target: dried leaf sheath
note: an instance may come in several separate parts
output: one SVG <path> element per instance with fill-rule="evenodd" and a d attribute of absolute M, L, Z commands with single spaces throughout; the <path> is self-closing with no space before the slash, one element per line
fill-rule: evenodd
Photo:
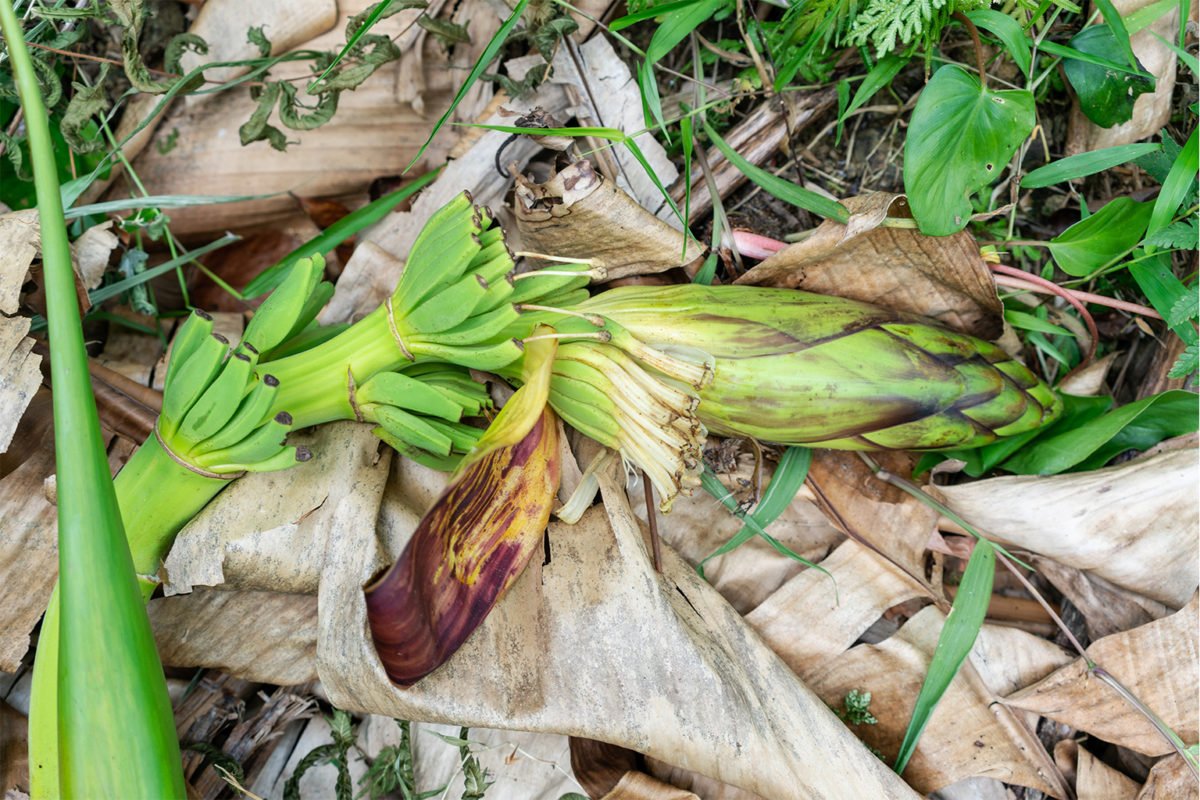
<path fill-rule="evenodd" d="M 514 445 L 497 448 L 467 466 L 426 514 L 397 562 L 381 579 L 366 588 L 367 615 L 376 649 L 391 680 L 402 687 L 412 685 L 446 661 L 475 630 L 539 548 L 560 478 L 557 429 L 552 410 L 545 409 L 528 433 Z"/>

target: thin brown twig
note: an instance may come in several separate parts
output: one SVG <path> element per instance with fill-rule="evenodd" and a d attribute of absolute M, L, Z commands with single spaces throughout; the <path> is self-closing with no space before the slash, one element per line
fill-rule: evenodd
<path fill-rule="evenodd" d="M 657 525 L 657 512 L 653 500 L 653 487 L 649 480 L 645 470 L 641 470 L 648 522 L 654 568 L 657 573 L 662 574 L 662 558 L 661 543 Z"/>
<path fill-rule="evenodd" d="M 28 46 L 41 50 L 72 58 L 120 66 L 124 63 L 120 60 L 60 49 L 40 44 L 30 42 Z M 177 78 L 182 76 L 172 73 L 147 67 L 149 72 L 166 77 Z"/>

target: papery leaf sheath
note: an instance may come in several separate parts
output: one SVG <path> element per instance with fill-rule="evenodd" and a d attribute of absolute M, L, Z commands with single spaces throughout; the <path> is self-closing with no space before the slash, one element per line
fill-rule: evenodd
<path fill-rule="evenodd" d="M 530 431 L 516 444 L 493 449 L 463 469 L 423 519 L 396 563 L 383 577 L 365 589 L 367 614 L 376 649 L 391 681 L 407 687 L 430 673 L 453 655 L 524 569 L 532 555 L 539 550 L 559 482 L 560 470 L 557 423 L 552 411 L 544 409 Z"/>

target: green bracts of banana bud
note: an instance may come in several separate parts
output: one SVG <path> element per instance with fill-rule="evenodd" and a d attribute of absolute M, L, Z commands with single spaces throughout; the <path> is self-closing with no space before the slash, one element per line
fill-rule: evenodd
<path fill-rule="evenodd" d="M 669 353 L 672 349 L 701 350 L 712 358 L 714 378 L 700 390 L 699 417 L 712 433 L 750 437 L 772 442 L 838 449 L 902 449 L 927 450 L 978 446 L 1040 427 L 1059 415 L 1062 402 L 1040 379 L 996 345 L 944 329 L 929 320 L 849 300 L 791 290 L 733 286 L 624 287 L 605 292 L 577 306 L 576 310 L 600 315 L 633 336 L 641 344 Z"/>

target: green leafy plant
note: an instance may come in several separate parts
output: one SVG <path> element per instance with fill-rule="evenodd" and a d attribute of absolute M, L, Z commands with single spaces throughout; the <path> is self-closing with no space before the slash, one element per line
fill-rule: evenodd
<path fill-rule="evenodd" d="M 873 45 L 878 56 L 882 57 L 903 47 L 922 44 L 927 47 L 939 39 L 943 29 L 954 12 L 971 10 L 988 6 L 987 0 L 868 0 L 864 8 L 857 13 L 847 35 L 847 42 L 860 46 Z"/>
<path fill-rule="evenodd" d="M 1069 58 L 1064 61 L 1064 70 L 1079 99 L 1080 110 L 1094 123 L 1106 128 L 1132 119 L 1134 101 L 1141 95 L 1154 90 L 1155 81 L 1135 58 L 1132 64 L 1136 72 L 1116 72 L 1076 58 Z M 1070 47 L 1080 53 L 1090 54 L 1109 61 L 1124 61 L 1127 37 L 1124 48 L 1108 25 L 1088 26 L 1070 40 Z"/>
<path fill-rule="evenodd" d="M 340 709 L 334 709 L 331 717 L 326 718 L 331 730 L 332 742 L 327 744 L 319 745 L 304 755 L 297 764 L 293 773 L 285 783 L 283 797 L 287 800 L 301 800 L 300 789 L 300 782 L 309 769 L 324 764 L 332 764 L 336 769 L 335 796 L 337 800 L 353 800 L 353 785 L 349 767 L 349 754 L 355 743 L 356 733 L 352 719 L 348 713 Z"/>
<path fill-rule="evenodd" d="M 878 723 L 877 719 L 870 711 L 870 705 L 872 698 L 871 692 L 864 692 L 857 689 L 852 689 L 844 696 L 842 709 L 835 709 L 835 713 L 846 723 L 852 725 L 874 725 Z"/>
<path fill-rule="evenodd" d="M 995 181 L 1012 155 L 1033 129 L 1035 114 L 1033 94 L 1024 90 L 991 91 L 959 66 L 946 66 L 937 71 L 924 89 L 913 113 L 904 151 L 904 182 L 910 205 L 922 232 L 931 235 L 948 235 L 964 229 L 972 212 L 970 195 Z"/>

